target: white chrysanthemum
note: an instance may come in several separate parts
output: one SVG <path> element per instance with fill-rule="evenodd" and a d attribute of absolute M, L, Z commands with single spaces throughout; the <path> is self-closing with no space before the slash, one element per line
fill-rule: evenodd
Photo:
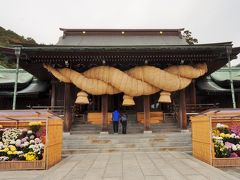
<path fill-rule="evenodd" d="M 237 151 L 238 150 L 236 146 L 236 144 L 235 146 L 233 143 L 232 148 L 233 151 Z"/>
<path fill-rule="evenodd" d="M 23 146 L 24 144 L 24 148 L 25 147 L 29 146 L 29 142 L 27 141 L 25 142 L 24 142 Z"/>
<path fill-rule="evenodd" d="M 221 128 L 221 123 L 217 123 L 216 128 Z"/>
<path fill-rule="evenodd" d="M 19 129 L 14 128 L 10 129 L 6 129 L 5 133 L 4 131 L 2 135 L 2 142 L 3 140 L 4 144 L 8 144 L 6 145 L 10 144 L 11 140 L 13 144 L 13 140 L 14 142 L 18 137 L 18 136 L 22 134 L 22 131 Z"/>
<path fill-rule="evenodd" d="M 2 142 L 0 142 L 0 150 L 3 149 L 4 146 Z"/>
<path fill-rule="evenodd" d="M 240 150 L 240 144 L 236 144 L 237 151 L 238 150 Z"/>

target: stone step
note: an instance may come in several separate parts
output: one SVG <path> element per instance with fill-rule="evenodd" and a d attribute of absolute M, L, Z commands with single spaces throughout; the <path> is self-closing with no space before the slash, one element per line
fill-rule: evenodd
<path fill-rule="evenodd" d="M 95 131 L 97 130 L 83 130 L 85 131 L 81 130 L 83 131 L 70 131 L 71 136 L 73 134 L 98 134 L 102 131 L 101 130 Z"/>
<path fill-rule="evenodd" d="M 82 127 L 80 126 L 76 127 L 76 126 L 70 129 L 73 131 L 76 130 L 101 130 L 101 127 Z"/>
<path fill-rule="evenodd" d="M 176 138 L 171 137 L 163 138 L 140 138 L 142 139 L 136 138 L 128 138 L 130 137 L 120 139 L 118 138 L 92 138 L 92 139 L 88 137 L 74 138 L 75 139 L 69 138 L 64 138 L 63 141 L 63 146 L 78 146 L 78 147 L 82 145 L 82 146 L 87 145 L 93 146 L 94 145 L 103 145 L 107 144 L 107 146 L 112 145 L 121 144 L 118 146 L 127 146 L 130 144 L 134 144 L 137 146 L 153 146 L 172 145 L 182 145 L 186 143 L 189 144 L 191 144 L 191 137 L 180 137 L 180 136 Z M 73 136 L 77 136 L 75 135 L 70 135 Z"/>
<path fill-rule="evenodd" d="M 92 139 L 96 138 L 101 139 L 110 139 L 108 138 L 115 139 L 123 139 L 124 136 L 126 139 L 131 138 L 145 139 L 152 138 L 176 138 L 187 137 L 191 137 L 191 132 L 182 133 L 176 132 L 168 132 L 166 133 L 161 133 L 143 134 L 144 133 L 136 134 L 130 134 L 124 135 L 118 134 L 120 135 L 111 134 L 103 135 L 105 134 L 91 135 L 84 135 L 78 136 L 80 135 L 75 135 L 63 134 L 63 139 Z"/>
<path fill-rule="evenodd" d="M 109 144 L 75 144 L 77 143 L 71 144 L 63 144 L 63 149 L 98 149 L 117 148 L 143 148 L 160 147 L 179 147 L 192 145 L 188 142 L 174 142 L 176 143 L 170 142 L 163 142 L 161 143 L 127 143 Z"/>
<path fill-rule="evenodd" d="M 77 154 L 94 153 L 98 153 L 121 152 L 151 152 L 168 151 L 174 151 L 187 152 L 191 152 L 192 148 L 191 146 L 183 146 L 179 147 L 161 147 L 143 148 L 115 148 L 97 149 L 62 149 L 62 153 L 63 155 L 72 154 Z"/>
<path fill-rule="evenodd" d="M 105 144 L 101 141 L 98 143 L 95 142 L 95 143 L 88 142 L 82 143 L 71 142 L 63 143 L 62 147 L 69 148 L 98 148 L 115 147 L 154 147 L 177 146 L 175 147 L 191 145 L 191 140 L 186 140 L 188 141 L 176 142 L 145 142 L 147 143 L 140 142 L 118 143 L 107 143 Z"/>
<path fill-rule="evenodd" d="M 171 132 L 176 131 L 176 132 L 180 131 L 180 129 L 176 127 L 161 128 L 155 127 L 157 128 L 152 128 L 150 129 L 154 132 Z M 100 132 L 101 130 L 101 128 L 74 128 L 70 131 L 73 132 L 83 131 L 81 132 L 88 131 L 93 131 L 93 132 L 95 131 Z M 134 127 L 127 127 L 127 131 L 128 133 L 135 132 L 143 132 L 144 128 L 142 127 L 138 128 Z M 108 132 L 113 132 L 113 130 L 114 129 L 110 128 L 109 127 Z M 122 130 L 122 128 L 119 128 L 119 132 L 123 131 Z"/>
<path fill-rule="evenodd" d="M 89 136 L 82 134 L 84 135 L 71 135 L 65 136 L 64 135 L 63 140 L 73 141 L 88 140 L 110 140 L 114 142 L 116 141 L 119 142 L 126 142 L 133 141 L 146 142 L 163 141 L 161 140 L 168 141 L 182 141 L 186 140 L 191 139 L 191 135 L 180 135 L 181 134 L 180 132 L 178 136 L 171 135 L 153 136 L 147 136 L 145 137 L 141 135 L 140 133 L 138 137 L 132 136 L 130 136 L 135 134 L 124 134 L 126 135 L 120 134 L 114 134 L 102 135 L 98 134 L 94 135 L 89 135 Z"/>
<path fill-rule="evenodd" d="M 88 130 L 90 131 L 71 131 L 70 134 L 72 135 L 76 134 L 74 135 L 81 134 L 100 134 L 101 131 L 92 131 Z M 128 134 L 132 134 L 141 133 L 144 131 L 142 130 L 137 130 L 135 131 L 130 131 L 132 132 L 127 131 Z M 113 131 L 109 131 L 109 134 L 114 134 Z M 121 131 L 118 132 L 121 133 Z M 177 131 L 172 131 L 175 132 Z"/>
<path fill-rule="evenodd" d="M 128 138 L 120 139 L 109 139 L 111 138 L 102 139 L 98 138 L 94 139 L 64 139 L 63 145 L 64 144 L 109 144 L 130 143 L 152 143 L 150 144 L 154 143 L 158 144 L 158 143 L 162 144 L 160 143 L 181 143 L 190 142 L 191 144 L 191 137 L 186 137 L 182 138 L 177 138 L 179 139 L 173 138 L 153 138 L 149 139 L 145 138 L 141 139 L 132 139 Z"/>
<path fill-rule="evenodd" d="M 98 134 L 102 131 L 100 130 L 73 130 L 75 131 L 70 131 L 70 134 Z M 172 128 L 174 129 L 152 129 L 153 134 L 154 133 L 157 132 L 155 133 L 171 132 L 179 132 L 182 130 L 178 129 Z M 144 130 L 142 129 L 127 129 L 127 134 L 130 134 L 143 133 Z M 111 130 L 107 131 L 111 134 L 113 134 L 113 130 Z M 121 129 L 118 130 L 119 134 L 121 134 Z"/>
<path fill-rule="evenodd" d="M 176 127 L 160 128 L 162 127 L 151 127 L 151 131 L 164 132 L 168 132 L 177 131 L 175 130 L 179 131 L 180 129 Z M 99 128 L 72 128 L 71 131 L 100 131 L 103 129 Z M 142 127 L 127 127 L 127 132 L 130 132 L 128 133 L 135 131 L 133 132 L 139 131 L 143 132 L 144 128 Z M 111 132 L 113 131 L 113 128 L 109 128 L 108 131 Z M 121 127 L 117 129 L 120 131 L 123 129 Z"/>
<path fill-rule="evenodd" d="M 82 137 L 81 139 L 74 138 L 63 138 L 64 141 L 80 141 L 78 142 L 85 141 L 100 141 L 109 140 L 114 143 L 117 142 L 117 143 L 122 142 L 126 143 L 131 142 L 165 142 L 173 141 L 174 142 L 180 142 L 184 141 L 191 140 L 191 137 L 185 136 L 177 136 L 179 137 L 173 137 L 157 138 L 153 137 L 151 138 L 132 138 L 128 137 L 114 138 L 86 138 Z M 120 134 L 115 134 L 115 136 L 125 136 L 125 134 Z M 70 135 L 73 136 L 81 136 L 79 135 Z M 130 134 L 126 134 L 127 135 L 132 135 Z M 90 135 L 95 135 L 93 134 L 92 134 Z M 113 135 L 111 134 L 110 134 L 108 135 Z M 98 135 L 97 133 L 96 135 Z"/>
<path fill-rule="evenodd" d="M 177 127 L 177 124 L 175 123 L 158 123 L 154 124 L 150 124 L 151 127 L 167 127 L 172 126 Z M 101 128 L 101 127 L 100 125 L 84 124 L 73 124 L 73 127 L 94 127 Z M 144 126 L 144 124 L 132 123 L 127 123 L 128 126 L 133 127 L 140 127 Z M 113 125 L 111 124 L 108 125 L 109 127 Z M 121 126 L 120 122 L 119 125 L 120 126 Z"/>
<path fill-rule="evenodd" d="M 78 126 L 76 127 L 77 126 L 71 128 L 73 129 L 70 130 L 100 130 L 103 128 L 99 127 L 84 127 Z M 154 130 L 161 129 L 167 129 L 165 130 L 170 129 L 180 129 L 176 126 L 170 125 L 168 126 L 150 126 L 151 129 L 156 129 Z M 142 129 L 145 127 L 143 126 L 127 126 L 127 129 Z M 113 129 L 110 125 L 108 128 L 109 130 Z M 122 126 L 119 126 L 119 128 L 122 128 Z"/>
<path fill-rule="evenodd" d="M 89 145 L 87 144 L 96 145 L 109 145 L 122 144 L 124 145 L 133 144 L 144 145 L 142 144 L 151 145 L 155 145 L 172 144 L 178 144 L 180 145 L 186 143 L 191 143 L 191 139 L 181 140 L 175 141 L 167 139 L 165 140 L 152 140 L 146 141 L 148 140 L 139 140 L 133 141 L 135 140 L 129 140 L 129 142 L 124 141 L 120 141 L 116 140 L 115 141 L 107 139 L 105 140 L 101 140 L 98 139 L 94 140 L 67 140 L 67 142 L 64 142 L 63 145 L 72 145 L 76 144 L 81 145 Z"/>

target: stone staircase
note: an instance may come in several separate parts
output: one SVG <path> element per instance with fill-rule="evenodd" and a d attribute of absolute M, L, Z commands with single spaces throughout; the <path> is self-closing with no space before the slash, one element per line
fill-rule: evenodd
<path fill-rule="evenodd" d="M 63 139 L 63 154 L 93 153 L 106 152 L 143 152 L 166 151 L 172 151 L 191 152 L 192 148 L 191 143 L 191 133 L 189 132 L 182 133 L 178 127 L 174 115 L 170 113 L 165 115 L 164 122 L 155 124 L 151 124 L 150 127 L 153 133 L 151 134 L 143 134 L 143 124 L 137 123 L 136 113 L 128 113 L 128 117 L 127 134 L 112 134 L 112 124 L 109 125 L 109 134 L 100 134 L 101 130 L 101 126 L 99 125 L 86 124 L 82 119 L 75 119 L 74 123 L 70 132 L 70 134 L 64 134 Z M 119 130 L 121 133 L 121 124 Z"/>
<path fill-rule="evenodd" d="M 151 134 L 143 134 L 144 129 L 143 124 L 137 123 L 136 114 L 132 113 L 128 113 L 128 117 L 127 134 L 112 134 L 112 124 L 109 125 L 109 134 L 100 134 L 101 130 L 101 125 L 84 124 L 81 119 L 75 121 L 71 130 L 69 134 L 64 134 L 63 139 L 63 154 L 93 153 L 106 152 L 143 152 L 166 151 L 178 151 L 191 152 L 191 133 L 181 133 L 174 118 L 173 114 L 165 114 L 164 122 L 150 125 L 153 133 Z M 119 130 L 121 133 L 121 124 Z"/>
<path fill-rule="evenodd" d="M 84 121 L 81 119 L 83 118 L 76 118 L 74 121 L 74 122 L 71 129 L 70 134 L 99 134 L 101 131 L 101 125 L 95 125 L 83 123 Z M 167 132 L 179 132 L 180 130 L 177 125 L 177 124 L 172 115 L 173 114 L 167 114 L 165 117 L 164 122 L 160 123 L 151 124 L 150 126 L 152 131 L 156 133 Z M 136 113 L 131 112 L 127 114 L 129 115 L 128 116 L 127 133 L 130 134 L 143 133 L 144 129 L 144 125 L 140 123 L 137 122 Z M 109 131 L 107 131 L 111 134 L 113 134 L 113 129 L 112 124 L 109 124 L 108 127 Z M 121 124 L 119 124 L 119 132 L 121 132 Z"/>
<path fill-rule="evenodd" d="M 88 153 L 111 152 L 141 152 L 172 151 L 191 152 L 191 133 L 171 132 L 163 132 L 165 133 L 139 134 L 109 134 L 105 135 L 99 134 L 80 134 L 82 135 L 76 134 L 71 135 L 67 134 L 64 134 L 63 139 L 63 143 L 62 150 L 63 154 L 75 154 Z"/>

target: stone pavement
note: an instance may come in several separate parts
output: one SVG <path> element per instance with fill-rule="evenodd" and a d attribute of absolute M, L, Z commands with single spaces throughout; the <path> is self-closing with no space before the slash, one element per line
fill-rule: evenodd
<path fill-rule="evenodd" d="M 65 158 L 55 166 L 48 170 L 32 171 L 0 171 L 0 179 L 20 179 L 25 180 L 29 179 L 40 180 L 61 180 L 83 180 L 145 180 L 160 180 L 165 179 L 180 180 L 184 179 L 195 180 L 213 179 L 214 180 L 224 180 L 239 179 L 220 170 L 193 158 L 192 156 L 182 152 L 172 152 L 129 152 L 107 153 L 97 153 L 85 154 L 71 155 Z"/>

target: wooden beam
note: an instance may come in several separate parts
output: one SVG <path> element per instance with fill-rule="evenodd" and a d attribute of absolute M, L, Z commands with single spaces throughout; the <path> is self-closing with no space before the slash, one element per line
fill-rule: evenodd
<path fill-rule="evenodd" d="M 102 95 L 102 131 L 108 131 L 108 95 Z"/>
<path fill-rule="evenodd" d="M 145 131 L 149 131 L 150 129 L 150 122 L 149 124 L 150 120 L 150 100 L 149 96 L 145 96 L 143 97 L 144 99 L 144 129 Z"/>
<path fill-rule="evenodd" d="M 183 129 L 187 129 L 187 121 L 186 106 L 186 102 L 185 93 L 185 89 L 184 89 L 180 91 L 180 103 L 179 101 L 180 105 L 179 109 L 180 123 L 180 127 Z"/>
<path fill-rule="evenodd" d="M 64 130 L 65 132 L 69 132 L 71 128 L 72 120 L 72 116 L 71 101 L 71 84 L 67 83 L 65 83 L 64 92 Z"/>

